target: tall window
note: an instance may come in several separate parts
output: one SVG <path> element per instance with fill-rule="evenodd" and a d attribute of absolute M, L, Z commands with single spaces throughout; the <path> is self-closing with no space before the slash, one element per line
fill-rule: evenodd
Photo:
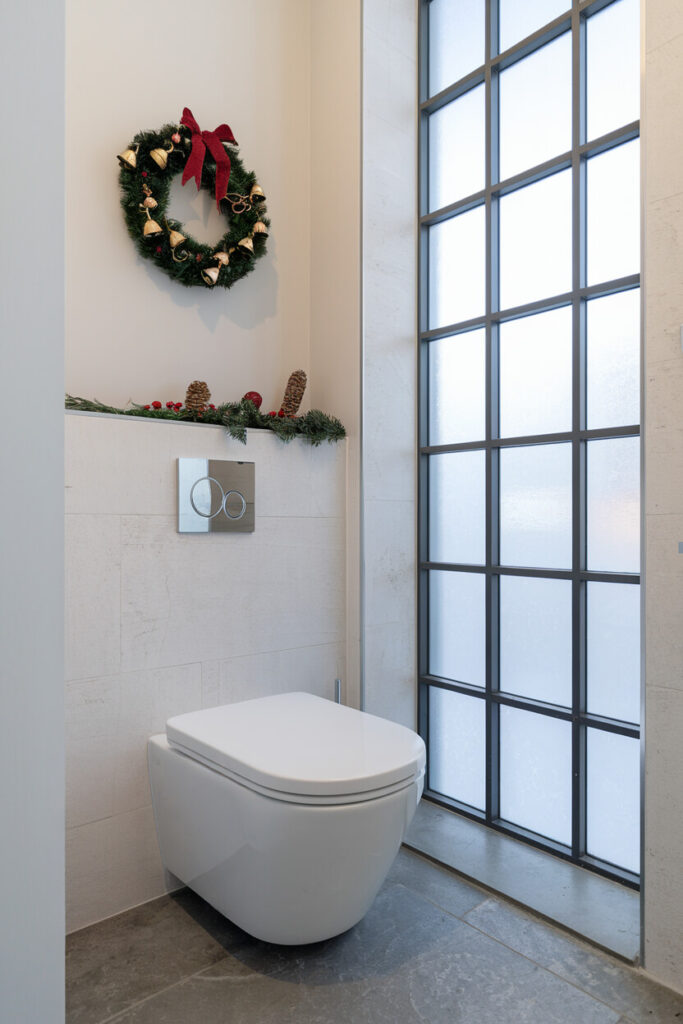
<path fill-rule="evenodd" d="M 639 870 L 640 605 L 639 600 L 639 337 L 639 3 L 627 0 L 423 0 L 421 29 L 420 618 L 420 727 L 428 747 L 427 794 L 440 802 L 599 871 L 637 885 Z"/>

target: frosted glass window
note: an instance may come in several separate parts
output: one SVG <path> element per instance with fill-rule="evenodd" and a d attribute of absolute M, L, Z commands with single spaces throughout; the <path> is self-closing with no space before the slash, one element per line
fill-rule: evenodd
<path fill-rule="evenodd" d="M 572 278 L 571 229 L 571 173 L 567 170 L 503 196 L 500 201 L 500 307 L 505 309 L 570 291 Z"/>
<path fill-rule="evenodd" d="M 429 783 L 431 789 L 479 809 L 483 809 L 485 805 L 485 701 L 430 686 L 429 697 L 429 726 L 430 750 Z"/>
<path fill-rule="evenodd" d="M 433 226 L 429 229 L 429 314 L 430 328 L 436 328 L 482 316 L 485 308 L 485 212 L 483 205 Z"/>
<path fill-rule="evenodd" d="M 640 110 L 640 0 L 619 0 L 587 19 L 587 122 L 588 140 L 593 139 L 639 119 Z"/>
<path fill-rule="evenodd" d="M 568 846 L 571 842 L 571 728 L 569 722 L 503 706 L 500 710 L 500 814 L 503 819 Z"/>
<path fill-rule="evenodd" d="M 572 428 L 572 319 L 571 306 L 503 323 L 500 327 L 500 436 L 510 437 L 566 431 Z"/>
<path fill-rule="evenodd" d="M 429 635 L 429 674 L 483 687 L 485 683 L 485 577 L 483 573 L 469 573 L 445 571 L 431 571 L 429 575 L 430 624 Z"/>
<path fill-rule="evenodd" d="M 636 873 L 640 871 L 640 740 L 588 728 L 587 733 L 587 818 L 586 837 L 588 854 Z"/>
<path fill-rule="evenodd" d="M 640 473 L 639 457 L 640 441 L 638 436 L 605 440 L 592 441 L 587 444 L 587 566 L 589 570 L 629 573 L 638 573 L 640 562 Z"/>
<path fill-rule="evenodd" d="M 480 85 L 436 111 L 429 117 L 429 209 L 435 210 L 483 189 L 485 184 L 485 129 L 484 86 Z"/>
<path fill-rule="evenodd" d="M 571 33 L 566 33 L 557 39 L 514 64 L 500 74 L 500 179 L 505 179 L 567 151 L 571 148 L 571 121 L 572 101 L 571 78 Z"/>
<path fill-rule="evenodd" d="M 434 445 L 480 440 L 485 437 L 485 331 L 478 330 L 429 343 L 429 444 Z"/>
<path fill-rule="evenodd" d="M 429 557 L 431 561 L 455 563 L 483 563 L 485 559 L 485 454 L 483 450 L 430 455 L 429 468 Z"/>
<path fill-rule="evenodd" d="M 501 52 L 540 29 L 548 23 L 569 10 L 571 6 L 571 0 L 526 0 L 522 3 L 518 0 L 500 0 L 499 33 Z"/>
<path fill-rule="evenodd" d="M 559 705 L 571 707 L 572 691 L 572 589 L 570 581 L 500 576 L 500 690 Z"/>
<path fill-rule="evenodd" d="M 485 56 L 485 0 L 460 0 L 456 3 L 451 0 L 432 0 L 429 6 L 429 95 L 434 95 L 482 64 Z"/>
<path fill-rule="evenodd" d="M 500 526 L 501 564 L 549 568 L 570 568 L 572 559 L 571 486 L 572 457 L 570 444 L 554 444 L 508 448 L 500 451 Z"/>
<path fill-rule="evenodd" d="M 587 272 L 589 285 L 639 273 L 640 268 L 640 193 L 639 140 L 634 140 L 589 159 L 587 165 Z"/>
<path fill-rule="evenodd" d="M 589 582 L 587 586 L 587 709 L 589 713 L 635 723 L 640 723 L 640 589 L 639 585 Z"/>
<path fill-rule="evenodd" d="M 589 429 L 637 424 L 640 418 L 640 290 L 634 289 L 587 302 L 587 424 Z"/>

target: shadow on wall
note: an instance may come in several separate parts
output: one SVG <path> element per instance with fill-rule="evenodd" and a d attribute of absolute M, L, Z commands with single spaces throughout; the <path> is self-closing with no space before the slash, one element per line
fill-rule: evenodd
<path fill-rule="evenodd" d="M 278 286 L 275 259 L 277 247 L 272 234 L 267 241 L 268 253 L 257 262 L 252 273 L 228 290 L 221 287 L 215 288 L 212 295 L 207 295 L 207 289 L 185 288 L 169 278 L 149 261 L 135 254 L 138 266 L 144 269 L 153 285 L 179 307 L 195 309 L 199 317 L 209 331 L 215 332 L 221 321 L 226 319 L 243 329 L 251 329 L 276 315 Z M 204 190 L 198 193 L 192 181 L 183 187 L 179 174 L 171 184 L 169 209 L 172 213 L 170 220 L 182 223 L 182 230 L 202 243 L 211 245 L 222 237 L 229 225 L 229 220 L 217 211 L 214 198 Z"/>

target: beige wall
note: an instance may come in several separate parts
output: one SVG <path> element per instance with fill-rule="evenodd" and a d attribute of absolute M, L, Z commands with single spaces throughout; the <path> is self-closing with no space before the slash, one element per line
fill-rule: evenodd
<path fill-rule="evenodd" d="M 683 724 L 683 556 L 677 548 L 683 537 L 683 359 L 680 336 L 683 311 L 683 123 L 678 109 L 683 83 L 683 7 L 678 0 L 645 0 L 645 77 L 643 123 L 645 186 L 644 216 L 645 326 L 645 672 L 646 688 L 645 737 L 644 962 L 647 970 L 665 983 L 683 990 Z"/>
<path fill-rule="evenodd" d="M 216 400 L 234 400 L 252 388 L 262 393 L 267 408 L 278 407 L 288 375 L 295 368 L 309 369 L 310 63 L 310 0 L 251 0 L 247 6 L 234 0 L 207 0 L 195 10 L 179 0 L 124 0 L 93 3 L 88 0 L 67 0 L 67 293 L 66 390 L 112 404 L 183 398 L 187 384 L 197 378 L 207 381 Z M 252 273 L 229 290 L 184 289 L 139 257 L 126 231 L 119 204 L 116 157 L 137 131 L 179 119 L 187 104 L 202 127 L 212 128 L 225 120 L 234 130 L 245 166 L 256 171 L 267 195 L 273 227 L 266 254 Z M 220 231 L 223 222 L 206 194 L 198 195 L 192 182 L 182 189 L 176 181 L 172 212 L 199 232 L 204 217 Z"/>

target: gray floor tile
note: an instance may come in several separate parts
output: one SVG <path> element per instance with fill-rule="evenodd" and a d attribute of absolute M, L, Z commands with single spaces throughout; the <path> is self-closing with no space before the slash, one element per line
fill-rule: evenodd
<path fill-rule="evenodd" d="M 566 862 L 423 800 L 420 804 L 406 839 L 407 845 L 449 865 L 469 879 L 505 896 L 574 931 L 587 936 L 594 942 L 632 961 L 638 956 L 640 937 L 640 911 L 638 894 L 616 883 Z"/>
<path fill-rule="evenodd" d="M 241 947 L 208 969 L 118 1016 L 117 1024 L 350 1024 L 528 1024 L 616 1024 L 620 1014 L 463 922 L 446 913 L 400 884 L 386 885 L 366 919 L 344 936 L 314 946 L 293 948 L 257 944 Z"/>
<path fill-rule="evenodd" d="M 228 949 L 250 940 L 242 932 L 193 894 L 186 890 L 177 894 L 159 899 L 67 936 L 66 976 L 67 1024 L 95 1024 L 148 996 L 224 958 Z"/>
<path fill-rule="evenodd" d="M 657 984 L 642 973 L 574 939 L 503 901 L 491 898 L 465 915 L 465 920 L 556 974 L 566 979 L 628 1017 L 635 1024 L 683 1024 L 683 997 Z"/>
<path fill-rule="evenodd" d="M 452 873 L 434 864 L 415 853 L 406 849 L 402 849 L 394 864 L 388 878 L 388 882 L 397 882 L 425 897 L 457 917 L 461 917 L 488 897 L 488 893 L 461 879 Z"/>

